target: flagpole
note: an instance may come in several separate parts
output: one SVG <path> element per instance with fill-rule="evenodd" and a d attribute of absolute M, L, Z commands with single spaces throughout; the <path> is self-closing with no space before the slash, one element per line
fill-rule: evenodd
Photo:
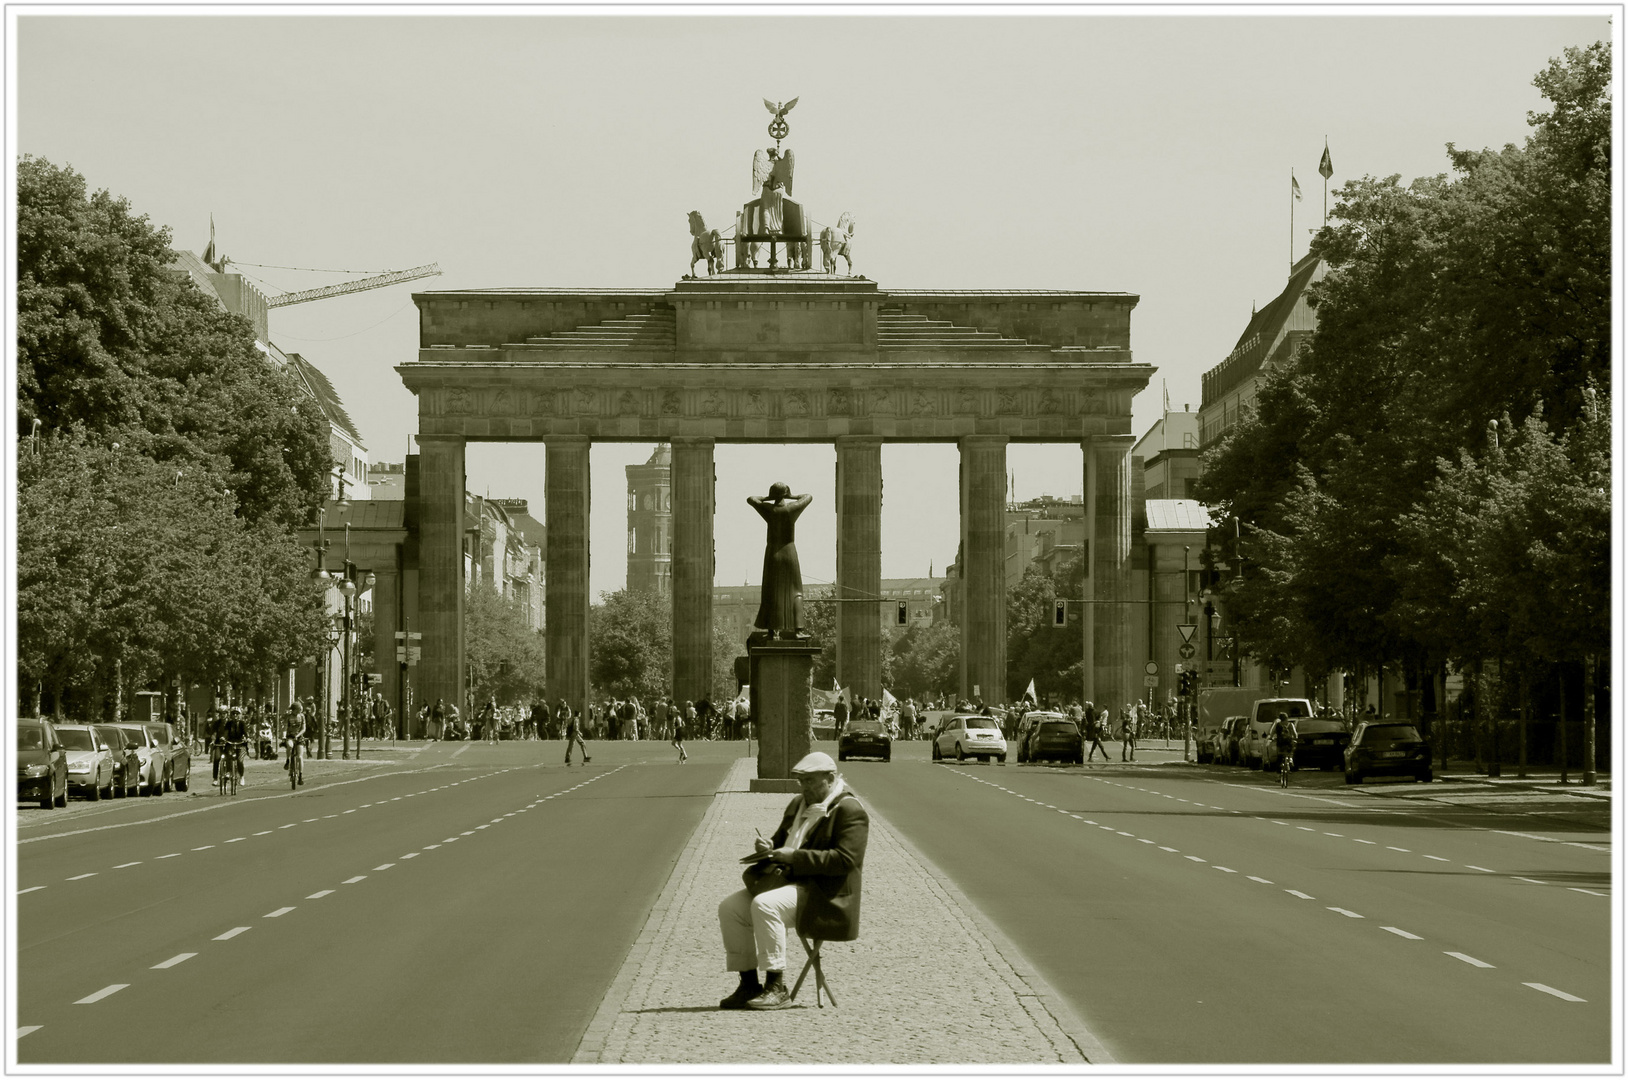
<path fill-rule="evenodd" d="M 1324 173 L 1323 178 L 1323 219 L 1322 224 L 1326 229 L 1327 213 L 1327 186 L 1329 175 Z M 1325 151 L 1324 158 L 1328 156 L 1327 137 L 1325 134 Z M 1321 163 L 1319 172 L 1322 172 Z"/>
<path fill-rule="evenodd" d="M 1292 274 L 1294 263 L 1293 251 L 1294 241 L 1294 192 L 1295 180 L 1292 167 L 1291 170 L 1290 217 L 1289 250 L 1290 254 L 1289 263 L 1290 271 Z"/>

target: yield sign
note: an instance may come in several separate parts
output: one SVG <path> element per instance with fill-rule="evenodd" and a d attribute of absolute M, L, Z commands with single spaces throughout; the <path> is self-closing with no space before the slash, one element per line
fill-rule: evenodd
<path fill-rule="evenodd" d="M 1195 635 L 1197 628 L 1197 624 L 1178 624 L 1176 627 L 1180 634 L 1183 643 L 1190 643 Z"/>

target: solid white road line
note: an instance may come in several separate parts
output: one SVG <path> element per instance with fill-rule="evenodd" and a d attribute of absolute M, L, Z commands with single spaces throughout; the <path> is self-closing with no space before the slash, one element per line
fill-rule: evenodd
<path fill-rule="evenodd" d="M 332 894 L 335 890 L 322 890 L 305 897 L 308 899 L 319 899 Z"/>
<path fill-rule="evenodd" d="M 1331 906 L 1327 909 L 1336 912 L 1350 918 L 1360 919 L 1365 918 L 1359 914 L 1344 908 Z"/>
<path fill-rule="evenodd" d="M 357 875 L 346 880 L 341 884 L 354 884 L 366 879 L 366 875 Z"/>
<path fill-rule="evenodd" d="M 167 960 L 152 966 L 152 970 L 158 970 L 171 968 L 197 955 L 196 953 L 189 952 L 179 954 Z"/>
<path fill-rule="evenodd" d="M 232 929 L 220 935 L 216 936 L 213 940 L 220 941 L 228 940 L 242 933 L 247 931 L 252 928 L 246 926 L 240 926 Z"/>
<path fill-rule="evenodd" d="M 1290 889 L 1286 889 L 1285 891 L 1290 894 L 1302 899 L 1312 900 L 1316 898 L 1298 890 Z"/>
<path fill-rule="evenodd" d="M 17 1038 L 21 1038 L 35 1031 L 40 1030 L 43 1025 L 25 1025 L 17 1028 Z"/>
<path fill-rule="evenodd" d="M 1476 967 L 1487 969 L 1493 968 L 1495 966 L 1460 952 L 1450 951 L 1446 951 L 1444 954 L 1450 956 Z"/>
<path fill-rule="evenodd" d="M 1569 1002 L 1586 1003 L 1586 1000 L 1537 982 L 1525 982 L 1524 985 Z"/>
<path fill-rule="evenodd" d="M 278 918 L 296 909 L 294 906 L 285 906 L 266 914 L 263 918 Z"/>
<path fill-rule="evenodd" d="M 91 872 L 71 877 L 65 880 L 72 881 L 82 880 L 92 876 L 97 876 L 96 872 Z"/>
<path fill-rule="evenodd" d="M 88 1004 L 97 1002 L 125 988 L 131 984 L 112 984 L 92 994 L 78 1000 L 73 1004 Z"/>
<path fill-rule="evenodd" d="M 1385 926 L 1381 928 L 1395 935 L 1410 940 L 1424 940 L 1419 936 L 1392 926 Z"/>

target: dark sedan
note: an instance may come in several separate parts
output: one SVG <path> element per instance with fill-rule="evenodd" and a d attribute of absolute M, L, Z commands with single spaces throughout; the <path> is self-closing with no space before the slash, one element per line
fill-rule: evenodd
<path fill-rule="evenodd" d="M 891 761 L 891 739 L 885 725 L 875 720 L 851 720 L 844 728 L 838 742 L 838 760 L 845 760 L 854 756 L 864 756 L 877 757 L 884 761 Z"/>
<path fill-rule="evenodd" d="M 67 806 L 67 753 L 51 723 L 42 719 L 20 718 L 17 722 L 17 756 L 19 787 L 19 800 L 37 802 L 42 809 Z"/>
<path fill-rule="evenodd" d="M 1298 737 L 1294 752 L 1295 768 L 1319 768 L 1330 771 L 1343 767 L 1344 753 L 1351 740 L 1351 734 L 1338 718 L 1308 717 L 1295 720 Z"/>
<path fill-rule="evenodd" d="M 1027 734 L 1023 756 L 1029 763 L 1047 760 L 1078 764 L 1084 764 L 1083 738 L 1079 729 L 1072 720 L 1058 714 L 1039 717 Z"/>
<path fill-rule="evenodd" d="M 1349 784 L 1358 784 L 1367 776 L 1392 775 L 1413 776 L 1418 782 L 1430 782 L 1433 778 L 1431 749 L 1413 724 L 1402 722 L 1364 722 L 1357 728 L 1344 755 L 1345 780 Z"/>

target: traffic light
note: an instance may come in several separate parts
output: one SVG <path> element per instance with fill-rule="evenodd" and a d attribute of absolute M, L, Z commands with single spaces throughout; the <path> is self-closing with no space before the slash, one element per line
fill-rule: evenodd
<path fill-rule="evenodd" d="M 1053 625 L 1056 627 L 1062 627 L 1066 625 L 1066 600 L 1059 599 L 1054 601 L 1054 616 Z"/>
<path fill-rule="evenodd" d="M 906 601 L 899 601 L 897 605 L 897 625 L 903 626 L 908 624 L 908 607 Z"/>

